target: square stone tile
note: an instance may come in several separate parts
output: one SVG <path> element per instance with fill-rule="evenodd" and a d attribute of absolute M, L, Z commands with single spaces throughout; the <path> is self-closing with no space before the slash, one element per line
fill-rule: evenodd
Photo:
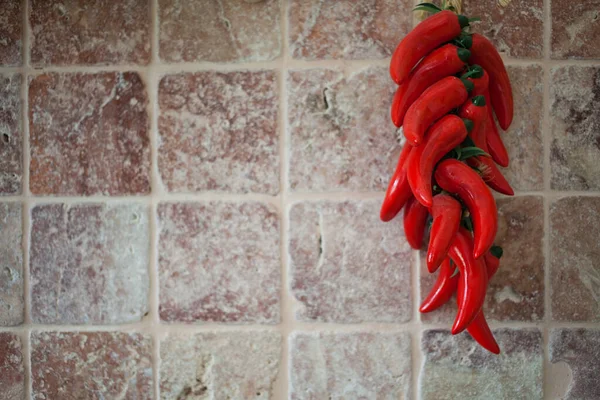
<path fill-rule="evenodd" d="M 347 399 L 411 399 L 411 374 L 418 371 L 411 372 L 411 342 L 409 333 L 368 333 L 364 332 L 348 333 L 313 333 L 295 332 L 290 339 L 290 400 Z"/>
<path fill-rule="evenodd" d="M 552 376 L 559 382 L 560 393 L 551 394 L 564 400 L 587 399 L 595 399 L 600 398 L 600 382 L 597 377 L 600 369 L 600 329 L 564 329 L 553 329 L 550 334 L 549 345 L 550 362 L 556 367 L 563 366 L 564 373 L 558 376 Z"/>
<path fill-rule="evenodd" d="M 478 345 L 466 332 L 455 336 L 444 330 L 428 330 L 423 333 L 421 344 L 424 360 L 420 378 L 420 400 L 450 400 L 461 399 L 478 400 L 501 399 L 518 399 L 539 400 L 543 399 L 543 359 L 542 336 L 538 330 L 528 329 L 500 329 L 493 332 L 501 349 L 501 355 L 492 354 Z"/>
<path fill-rule="evenodd" d="M 280 14 L 283 0 L 216 1 L 196 0 L 158 0 L 160 59 L 169 62 L 245 62 L 268 61 L 276 58 L 281 54 L 282 40 Z"/>
<path fill-rule="evenodd" d="M 600 234 L 600 198 L 588 197 L 567 197 L 555 201 L 551 206 L 550 212 L 551 236 L 550 241 L 552 318 L 556 321 L 600 321 L 600 271 L 598 238 Z"/>
<path fill-rule="evenodd" d="M 600 67 L 565 66 L 553 68 L 551 74 L 550 101 L 551 151 L 550 157 L 551 173 L 551 185 L 553 190 L 600 190 L 600 164 L 598 160 L 600 156 Z"/>
<path fill-rule="evenodd" d="M 153 399 L 152 367 L 151 363 L 152 351 L 152 341 L 150 336 L 137 333 L 109 332 L 32 332 L 31 337 L 31 351 L 32 399 L 119 399 Z"/>
<path fill-rule="evenodd" d="M 374 67 L 351 74 L 346 78 L 340 71 L 325 69 L 297 70 L 289 72 L 287 79 L 288 93 L 288 110 L 290 153 L 289 186 L 295 191 L 384 191 L 396 164 L 400 149 L 397 143 L 395 129 L 388 113 L 396 85 L 389 79 L 388 68 Z"/>
<path fill-rule="evenodd" d="M 24 320 L 24 297 L 23 274 L 23 222 L 22 213 L 23 205 L 20 203 L 0 203 L 0 326 L 12 326 L 21 324 Z"/>
<path fill-rule="evenodd" d="M 161 341 L 160 352 L 160 380 L 161 399 L 227 399 L 238 400 L 253 399 L 264 400 L 273 399 L 273 385 L 278 376 L 279 363 L 281 356 L 281 337 L 278 333 L 263 331 L 204 333 L 193 335 L 169 336 Z"/>
<path fill-rule="evenodd" d="M 62 204 L 36 205 L 31 212 L 30 277 L 31 301 L 31 317 L 34 322 L 49 324 L 113 324 L 140 321 L 148 310 L 150 233 L 147 207 L 136 204 L 117 205 L 83 204 L 69 206 Z"/>
<path fill-rule="evenodd" d="M 0 400 L 25 400 L 25 373 L 21 339 L 16 334 L 8 332 L 0 332 Z"/>
<path fill-rule="evenodd" d="M 600 59 L 600 0 L 580 0 L 573 2 L 566 2 L 559 0 L 551 0 L 551 17 L 552 21 L 551 46 L 551 57 L 555 59 Z"/>
<path fill-rule="evenodd" d="M 289 46 L 292 57 L 305 60 L 328 59 L 379 59 L 391 56 L 399 42 L 412 29 L 412 16 L 409 10 L 414 6 L 412 0 L 342 0 L 336 1 L 304 0 L 291 0 L 288 11 L 289 25 Z"/>
<path fill-rule="evenodd" d="M 29 84 L 30 164 L 30 189 L 34 195 L 118 195 L 148 194 L 150 190 L 150 158 L 148 100 L 145 85 L 137 72 L 103 72 L 98 74 L 75 73 L 51 73 L 36 76 Z"/>
<path fill-rule="evenodd" d="M 22 108 L 21 93 L 22 77 L 18 74 L 4 74 L 0 73 L 0 196 L 5 195 L 19 195 L 22 191 L 22 177 L 23 173 L 22 158 Z M 2 11 L 0 6 L 0 22 Z"/>
<path fill-rule="evenodd" d="M 482 21 L 473 24 L 474 30 L 491 40 L 499 51 L 515 58 L 529 58 L 539 59 L 543 58 L 543 41 L 544 21 L 543 0 L 512 1 L 505 7 L 500 6 L 498 0 L 463 0 L 462 13 L 471 17 L 480 17 Z"/>
<path fill-rule="evenodd" d="M 410 284 L 411 278 L 412 251 L 405 239 L 401 222 L 385 224 L 379 220 L 380 201 L 349 201 L 345 202 L 306 202 L 293 205 L 290 212 L 290 240 L 289 245 L 291 290 L 299 305 L 296 317 L 304 321 L 355 323 L 370 321 L 385 322 L 408 322 L 412 314 L 412 305 Z"/>
<path fill-rule="evenodd" d="M 254 192 L 275 195 L 279 190 L 279 150 L 278 109 L 279 105 L 277 78 L 274 71 L 253 71 L 218 73 L 212 72 L 186 73 L 162 77 L 159 86 L 159 103 L 160 113 L 158 123 L 160 139 L 158 158 L 159 171 L 168 191 L 176 192 L 220 191 L 225 192 Z"/>
<path fill-rule="evenodd" d="M 0 0 L 0 66 L 16 66 L 22 64 L 23 40 L 23 2 L 16 0 Z"/>
<path fill-rule="evenodd" d="M 239 323 L 260 323 L 273 324 L 278 322 L 280 317 L 280 225 L 278 213 L 272 206 L 253 202 L 227 203 L 223 202 L 204 203 L 163 203 L 158 206 L 159 229 L 159 278 L 160 300 L 159 313 L 162 321 L 191 323 L 198 322 Z"/>
<path fill-rule="evenodd" d="M 68 0 L 32 0 L 29 12 L 29 19 L 31 26 L 31 61 L 34 66 L 64 65 L 148 64 L 151 57 L 150 50 L 151 46 L 150 29 L 151 20 L 150 2 L 143 0 L 106 0 L 101 2 Z"/>

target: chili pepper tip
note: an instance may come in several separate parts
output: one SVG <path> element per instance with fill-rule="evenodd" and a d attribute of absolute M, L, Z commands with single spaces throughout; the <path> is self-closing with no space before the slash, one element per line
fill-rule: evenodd
<path fill-rule="evenodd" d="M 479 95 L 472 98 L 472 102 L 474 105 L 482 107 L 486 105 L 486 103 L 485 96 L 481 95 Z"/>
<path fill-rule="evenodd" d="M 469 59 L 471 55 L 471 52 L 467 49 L 462 48 L 458 47 L 457 50 L 457 52 L 459 59 L 466 63 Z"/>
<path fill-rule="evenodd" d="M 463 15 L 458 15 L 458 20 L 461 27 L 462 28 L 463 28 L 470 25 L 468 24 L 470 23 L 469 18 Z"/>
<path fill-rule="evenodd" d="M 471 132 L 474 126 L 474 122 L 468 119 L 462 119 L 468 132 Z"/>

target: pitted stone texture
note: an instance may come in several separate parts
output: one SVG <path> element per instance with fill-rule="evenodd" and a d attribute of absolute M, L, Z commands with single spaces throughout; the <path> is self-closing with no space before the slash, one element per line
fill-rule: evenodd
<path fill-rule="evenodd" d="M 290 400 L 346 399 L 409 399 L 411 395 L 411 341 L 408 333 L 305 333 L 299 332 L 292 335 L 290 343 Z"/>
<path fill-rule="evenodd" d="M 149 280 L 148 276 L 149 256 L 149 224 L 147 208 L 138 204 L 114 205 L 84 204 L 69 206 L 60 204 L 35 206 L 32 211 L 31 244 L 30 248 L 31 314 L 33 321 L 37 323 L 66 324 L 112 324 L 139 321 L 148 310 Z"/>
<path fill-rule="evenodd" d="M 198 61 L 219 62 L 240 62 L 265 61 L 277 58 L 281 54 L 282 39 L 280 15 L 283 0 L 208 1 L 202 0 L 159 0 L 159 28 L 160 56 L 162 60 L 169 62 L 194 62 Z"/>
<path fill-rule="evenodd" d="M 560 199 L 553 203 L 550 210 L 551 238 L 550 244 L 552 317 L 557 321 L 600 321 L 600 273 L 598 237 L 600 237 L 600 198 L 584 197 L 570 197 Z"/>
<path fill-rule="evenodd" d="M 23 207 L 21 203 L 0 203 L 0 326 L 12 326 L 21 324 L 24 320 L 23 254 L 22 235 L 23 235 L 22 210 Z"/>
<path fill-rule="evenodd" d="M 355 201 L 351 202 L 308 202 L 295 204 L 290 211 L 290 235 L 289 250 L 291 261 L 290 271 L 292 292 L 301 305 L 296 317 L 301 320 L 352 323 L 368 321 L 387 322 L 405 322 L 411 319 L 411 295 L 410 291 L 412 252 L 405 239 L 401 223 L 382 224 L 378 217 L 380 201 Z"/>
<path fill-rule="evenodd" d="M 163 321 L 170 322 L 273 323 L 279 322 L 280 265 L 279 222 L 278 212 L 271 206 L 253 202 L 235 203 L 211 202 L 207 203 L 163 203 L 158 206 L 159 230 L 159 258 L 160 316 Z"/>
<path fill-rule="evenodd" d="M 600 156 L 600 66 L 591 67 L 568 66 L 554 68 L 551 74 L 550 97 L 550 117 L 552 141 L 550 158 L 552 190 L 600 190 L 600 164 L 598 160 Z"/>
<path fill-rule="evenodd" d="M 281 336 L 277 333 L 259 331 L 251 332 L 204 333 L 191 336 L 169 336 L 161 342 L 160 385 L 162 399 L 229 399 L 233 400 L 260 399 L 267 400 L 272 398 L 272 387 L 277 377 L 281 355 Z"/>
<path fill-rule="evenodd" d="M 59 399 L 125 399 L 144 400 L 153 398 L 152 373 L 151 359 L 152 353 L 152 341 L 150 336 L 134 333 L 112 332 L 33 332 L 31 336 L 31 358 L 32 400 Z"/>
<path fill-rule="evenodd" d="M 504 132 L 497 126 L 507 149 L 510 159 L 509 167 L 501 170 L 514 190 L 524 191 L 543 190 L 543 154 L 542 123 L 544 111 L 543 104 L 543 68 L 538 65 L 523 67 L 510 66 L 507 68 L 512 85 L 515 108 L 513 121 L 508 131 Z"/>
<path fill-rule="evenodd" d="M 146 89 L 139 75 L 134 72 L 105 72 L 95 74 L 73 73 L 54 73 L 39 75 L 29 83 L 29 113 L 31 158 L 30 187 L 33 194 L 40 195 L 113 195 L 146 194 L 150 192 L 150 164 L 148 103 Z"/>
<path fill-rule="evenodd" d="M 399 148 L 396 140 L 395 129 L 389 117 L 389 107 L 396 86 L 391 82 L 387 68 L 373 67 L 345 77 L 340 71 L 320 69 L 291 71 L 287 79 L 289 112 L 289 132 L 291 140 L 290 185 L 294 191 L 384 191 L 398 158 Z"/>
<path fill-rule="evenodd" d="M 302 0 L 291 0 L 288 12 L 290 27 L 289 31 L 290 53 L 294 58 L 307 60 L 326 59 L 376 59 L 390 57 L 400 40 L 412 29 L 412 15 L 402 10 L 409 10 L 414 4 L 409 0 L 344 0 L 338 1 Z"/>
<path fill-rule="evenodd" d="M 482 21 L 474 24 L 476 31 L 491 40 L 499 51 L 512 57 L 521 58 L 532 58 L 539 59 L 543 58 L 543 27 L 544 12 L 543 0 L 512 1 L 505 7 L 500 6 L 498 0 L 464 0 L 462 12 L 470 17 L 480 17 Z"/>
<path fill-rule="evenodd" d="M 25 382 L 24 384 L 25 375 L 21 339 L 15 334 L 8 332 L 0 332 L 0 400 L 25 400 Z"/>
<path fill-rule="evenodd" d="M 23 32 L 23 2 L 14 0 L 0 0 L 0 66 L 14 66 L 22 64 L 22 52 L 23 44 L 22 40 Z"/>
<path fill-rule="evenodd" d="M 561 363 L 566 363 L 573 379 L 569 384 L 566 391 L 561 399 L 567 400 L 592 399 L 596 399 L 600 398 L 600 382 L 598 379 L 598 372 L 600 369 L 600 331 L 589 329 L 553 329 L 550 335 L 550 362 L 554 364 Z"/>
<path fill-rule="evenodd" d="M 278 99 L 277 79 L 274 71 L 220 72 L 185 73 L 163 77 L 159 86 L 159 100 L 160 114 L 158 123 L 160 138 L 158 161 L 160 173 L 168 190 L 174 192 L 220 191 L 239 192 L 255 192 L 276 195 L 279 190 Z"/>
<path fill-rule="evenodd" d="M 579 0 L 575 2 L 565 2 L 561 0 L 551 0 L 552 33 L 551 40 L 551 56 L 555 59 L 600 59 L 600 0 Z"/>
<path fill-rule="evenodd" d="M 452 337 L 449 331 L 437 330 L 429 330 L 422 333 L 421 348 L 425 358 L 420 381 L 421 400 L 452 400 L 461 398 L 473 400 L 504 399 L 542 399 L 543 352 L 541 332 L 534 330 L 499 329 L 494 331 L 494 335 L 501 349 L 501 355 L 495 355 L 480 347 L 466 332 Z"/>
<path fill-rule="evenodd" d="M 22 106 L 20 93 L 22 81 L 21 75 L 15 74 L 0 74 L 0 196 L 5 195 L 17 195 L 22 193 L 22 177 L 23 173 L 22 158 L 22 127 L 21 120 Z M 0 6 L 0 22 L 2 12 Z"/>
<path fill-rule="evenodd" d="M 150 60 L 151 41 L 150 36 L 150 3 L 143 0 L 111 0 L 99 2 L 87 0 L 82 1 L 72 0 L 32 0 L 29 18 L 31 26 L 31 63 L 36 66 L 65 65 L 147 64 Z"/>

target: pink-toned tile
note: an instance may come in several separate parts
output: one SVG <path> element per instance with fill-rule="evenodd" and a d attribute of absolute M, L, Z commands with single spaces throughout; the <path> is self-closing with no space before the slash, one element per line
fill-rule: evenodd
<path fill-rule="evenodd" d="M 413 259 L 411 250 L 405 239 L 401 223 L 395 221 L 386 225 L 379 220 L 379 201 L 355 201 L 351 202 L 306 202 L 293 205 L 290 212 L 290 240 L 289 244 L 291 291 L 301 306 L 296 317 L 301 320 L 352 323 L 369 321 L 386 322 L 405 322 L 411 319 L 411 266 Z"/>
<path fill-rule="evenodd" d="M 23 244 L 23 226 L 22 211 L 23 205 L 20 203 L 0 203 L 0 260 L 2 260 L 0 266 L 0 326 L 12 326 L 21 324 L 24 320 L 24 297 Z"/>
<path fill-rule="evenodd" d="M 149 336 L 136 333 L 110 332 L 33 332 L 31 336 L 31 368 L 32 400 L 57 399 L 88 399 L 92 400 L 113 399 L 127 399 L 144 400 L 153 398 L 152 369 L 151 361 L 152 355 L 152 341 Z"/>
<path fill-rule="evenodd" d="M 551 0 L 551 21 L 552 25 L 551 42 L 551 56 L 555 59 L 600 59 L 600 0 L 580 0 L 573 2 L 567 2 L 560 0 Z"/>
<path fill-rule="evenodd" d="M 30 164 L 30 190 L 37 195 L 119 195 L 146 194 L 150 192 L 150 160 L 148 103 L 146 88 L 137 72 L 103 72 L 95 74 L 75 73 L 51 73 L 36 76 L 29 84 Z"/>
<path fill-rule="evenodd" d="M 193 335 L 172 335 L 161 341 L 160 350 L 160 380 L 161 399 L 251 399 L 264 400 L 273 399 L 273 387 L 278 376 L 279 362 L 281 355 L 281 336 L 277 333 L 262 331 L 204 333 Z"/>
<path fill-rule="evenodd" d="M 280 233 L 278 212 L 271 206 L 252 202 L 231 203 L 212 202 L 208 203 L 163 203 L 158 206 L 159 230 L 159 264 L 160 316 L 163 321 L 192 323 L 197 322 L 244 323 L 275 323 L 279 322 L 280 288 Z"/>
<path fill-rule="evenodd" d="M 277 77 L 273 71 L 187 73 L 165 76 L 159 86 L 159 102 L 160 114 L 158 123 L 160 139 L 158 163 L 162 179 L 168 190 L 174 192 L 220 191 L 229 192 L 251 192 L 277 194 L 279 190 L 279 150 Z"/>
<path fill-rule="evenodd" d="M 298 70 L 290 72 L 287 77 L 290 156 L 289 185 L 293 191 L 364 191 L 385 190 L 399 153 L 395 129 L 389 117 L 389 111 L 395 85 L 390 79 L 387 68 L 373 67 L 352 74 L 346 77 L 340 71 L 324 69 Z"/>
<path fill-rule="evenodd" d="M 16 334 L 8 332 L 0 332 L 0 400 L 25 400 L 25 375 L 23 351 L 21 339 Z"/>
<path fill-rule="evenodd" d="M 22 64 L 23 50 L 23 6 L 24 2 L 16 0 L 0 0 L 0 66 L 14 66 Z"/>
<path fill-rule="evenodd" d="M 69 206 L 60 204 L 34 206 L 31 212 L 30 276 L 31 296 L 31 317 L 35 323 L 66 324 L 113 324 L 139 321 L 148 310 L 149 279 L 148 274 L 150 243 L 148 209 L 138 204 L 116 205 L 83 204 Z"/>
<path fill-rule="evenodd" d="M 21 121 L 22 111 L 22 105 L 20 92 L 22 83 L 22 79 L 21 75 L 15 74 L 0 74 L 0 196 L 5 195 L 19 195 L 22 191 L 22 177 L 23 173 L 22 158 L 22 125 Z"/>
<path fill-rule="evenodd" d="M 198 61 L 221 62 L 263 61 L 275 59 L 281 54 L 282 39 L 280 15 L 283 2 L 279 0 L 216 1 L 194 0 L 158 0 L 160 56 L 162 60 L 170 62 L 193 62 Z"/>
<path fill-rule="evenodd" d="M 150 49 L 151 45 L 150 30 L 151 21 L 150 2 L 143 0 L 107 0 L 100 2 L 89 0 L 32 0 L 29 13 L 29 19 L 31 26 L 31 63 L 37 66 L 65 65 L 147 64 L 150 60 Z"/>

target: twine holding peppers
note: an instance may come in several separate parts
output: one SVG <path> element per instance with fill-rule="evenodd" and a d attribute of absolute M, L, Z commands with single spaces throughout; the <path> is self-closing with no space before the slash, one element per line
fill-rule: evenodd
<path fill-rule="evenodd" d="M 500 350 L 482 311 L 489 280 L 498 270 L 502 249 L 494 244 L 498 224 L 496 203 L 490 189 L 506 195 L 514 195 L 513 190 L 497 165 L 508 167 L 509 159 L 494 119 L 494 113 L 502 130 L 508 129 L 513 119 L 513 99 L 509 77 L 499 54 L 491 42 L 480 34 L 469 32 L 470 24 L 478 19 L 458 14 L 460 1 L 443 2 L 441 8 L 429 3 L 421 3 L 414 10 L 431 14 L 402 40 L 391 57 L 390 74 L 398 86 L 392 105 L 391 116 L 393 123 L 402 130 L 406 140 L 382 204 L 380 218 L 390 222 L 404 207 L 404 227 L 408 244 L 419 250 L 429 225 L 429 241 L 426 260 L 429 272 L 440 270 L 435 285 L 420 307 L 424 313 L 436 310 L 457 293 L 458 312 L 452 328 L 452 335 L 467 330 L 477 342 L 492 353 L 498 354 Z"/>

